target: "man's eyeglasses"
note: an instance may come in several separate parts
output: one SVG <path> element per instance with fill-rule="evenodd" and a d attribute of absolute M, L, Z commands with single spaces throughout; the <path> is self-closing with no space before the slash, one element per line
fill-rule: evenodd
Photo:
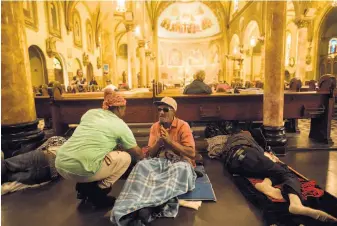
<path fill-rule="evenodd" d="M 166 113 L 170 111 L 171 109 L 167 107 L 161 108 L 158 107 L 158 112 L 161 112 L 162 111 Z"/>

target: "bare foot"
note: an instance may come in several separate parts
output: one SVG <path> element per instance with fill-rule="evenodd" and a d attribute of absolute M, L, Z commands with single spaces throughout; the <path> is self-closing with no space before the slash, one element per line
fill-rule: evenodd
<path fill-rule="evenodd" d="M 268 178 L 266 178 L 260 183 L 255 184 L 255 188 L 259 191 L 266 195 L 271 197 L 275 199 L 283 199 L 283 197 L 280 189 L 272 187 L 272 183 L 270 179 Z"/>
<path fill-rule="evenodd" d="M 337 219 L 334 217 L 325 212 L 307 207 L 306 207 L 302 205 L 290 205 L 289 208 L 289 212 L 296 215 L 302 215 L 310 217 L 323 222 L 337 222 Z"/>

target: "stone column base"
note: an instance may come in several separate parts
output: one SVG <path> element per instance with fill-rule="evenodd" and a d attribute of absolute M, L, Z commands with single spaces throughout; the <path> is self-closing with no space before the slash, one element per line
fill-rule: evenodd
<path fill-rule="evenodd" d="M 4 154 L 4 157 L 7 158 L 20 154 L 28 152 L 34 149 L 42 143 L 40 142 L 44 139 L 45 133 L 38 128 L 38 120 L 34 120 L 36 121 L 21 124 L 3 125 L 1 127 L 1 148 Z"/>
<path fill-rule="evenodd" d="M 284 156 L 286 153 L 287 145 L 286 147 L 287 141 L 287 140 L 284 127 L 279 127 L 263 126 L 263 133 L 265 137 L 268 146 L 269 145 L 271 147 L 273 152 L 278 156 Z"/>

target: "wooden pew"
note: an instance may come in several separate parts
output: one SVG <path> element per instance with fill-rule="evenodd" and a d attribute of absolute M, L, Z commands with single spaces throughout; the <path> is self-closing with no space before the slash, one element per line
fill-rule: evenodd
<path fill-rule="evenodd" d="M 169 93 L 169 88 L 163 92 L 159 85 L 154 83 L 153 94 L 152 92 L 133 94 L 129 92 L 120 92 L 127 100 L 127 108 L 124 120 L 128 123 L 144 123 L 155 122 L 157 119 L 157 112 L 153 102 L 160 99 L 164 96 L 171 96 L 178 102 L 178 117 L 188 122 L 207 121 L 235 120 L 244 121 L 259 121 L 263 120 L 263 94 L 236 94 L 214 93 L 210 95 L 183 95 L 177 92 L 173 93 Z M 312 92 L 298 92 L 286 91 L 284 95 L 284 119 L 292 119 L 311 118 L 310 137 L 318 141 L 326 143 L 331 142 L 330 135 L 333 106 L 335 93 L 336 81 L 329 77 L 324 77 L 319 84 L 319 90 Z M 62 89 L 54 88 L 54 95 L 52 103 L 52 115 L 54 128 L 57 135 L 62 135 L 66 132 L 68 124 L 78 124 L 82 116 L 87 110 L 101 107 L 103 100 L 103 92 L 87 93 L 63 94 Z"/>
<path fill-rule="evenodd" d="M 234 94 L 214 93 L 210 95 L 184 95 L 174 92 L 170 93 L 165 92 L 161 93 L 156 93 L 156 99 L 158 100 L 165 96 L 171 96 L 178 102 L 178 109 L 177 116 L 184 120 L 189 122 L 204 121 L 238 120 L 241 121 L 259 121 L 263 120 L 263 94 Z M 331 129 L 331 121 L 334 107 L 333 103 L 335 95 L 336 81 L 334 77 L 327 76 L 321 78 L 318 91 L 306 92 L 285 91 L 284 98 L 284 119 L 296 119 L 311 118 L 310 137 L 320 142 L 331 143 L 330 133 Z"/>
<path fill-rule="evenodd" d="M 47 85 L 42 85 L 39 91 L 39 92 L 33 93 L 38 94 L 34 96 L 35 100 L 35 106 L 37 118 L 43 118 L 47 127 L 49 126 L 49 121 L 51 118 L 51 109 L 50 105 L 51 103 L 51 99 L 49 94 Z"/>
<path fill-rule="evenodd" d="M 103 92 L 70 93 L 63 94 L 61 89 L 54 89 L 54 97 L 51 110 L 52 114 L 53 122 L 53 127 L 56 135 L 63 135 L 68 129 L 68 124 L 79 124 L 81 118 L 84 113 L 90 109 L 101 108 L 103 101 Z M 128 123 L 132 123 L 153 122 L 155 119 L 155 110 L 153 104 L 153 95 L 151 92 L 143 93 L 134 93 L 131 91 L 121 91 L 120 94 L 126 98 L 127 102 L 127 107 L 126 114 L 124 117 L 124 121 Z"/>

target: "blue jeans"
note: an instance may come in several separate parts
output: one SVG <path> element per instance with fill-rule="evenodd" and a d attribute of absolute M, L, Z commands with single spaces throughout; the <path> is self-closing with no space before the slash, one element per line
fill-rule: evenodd
<path fill-rule="evenodd" d="M 47 159 L 44 153 L 40 150 L 36 150 L 27 153 L 15 156 L 10 158 L 4 159 L 1 162 L 1 168 L 2 182 L 11 182 L 16 181 L 25 184 L 35 184 L 45 182 L 51 180 L 50 167 Z"/>

